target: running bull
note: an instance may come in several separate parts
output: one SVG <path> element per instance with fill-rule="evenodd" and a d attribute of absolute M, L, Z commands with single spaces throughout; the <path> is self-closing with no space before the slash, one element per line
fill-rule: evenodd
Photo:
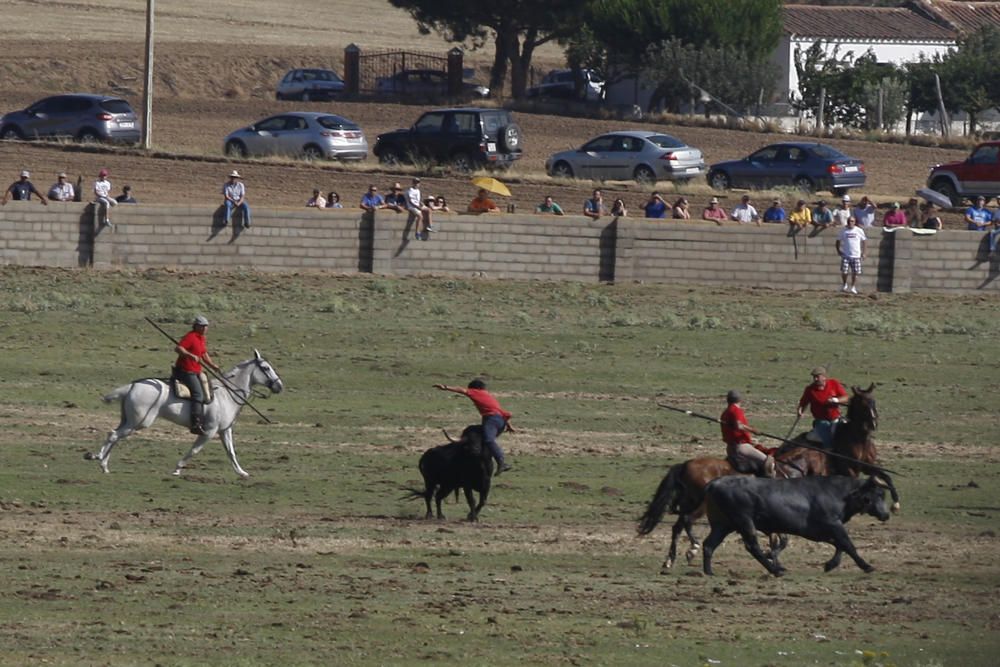
<path fill-rule="evenodd" d="M 885 503 L 884 490 L 889 487 L 895 501 L 898 497 L 890 481 L 871 477 L 864 479 L 842 476 L 772 479 L 744 476 L 727 476 L 712 481 L 705 489 L 711 532 L 704 544 L 703 561 L 705 574 L 712 575 L 712 554 L 730 533 L 738 530 L 748 551 L 773 575 L 780 576 L 786 571 L 777 559 L 778 549 L 769 555 L 763 552 L 757 540 L 756 530 L 772 535 L 785 534 L 801 536 L 813 541 L 831 543 L 836 549 L 835 555 L 824 565 L 825 572 L 837 568 L 845 551 L 865 573 L 875 569 L 859 556 L 846 531 L 845 524 L 855 515 L 868 514 L 882 521 L 888 520 L 890 515 Z M 898 508 L 898 500 L 892 507 L 895 512 Z"/>

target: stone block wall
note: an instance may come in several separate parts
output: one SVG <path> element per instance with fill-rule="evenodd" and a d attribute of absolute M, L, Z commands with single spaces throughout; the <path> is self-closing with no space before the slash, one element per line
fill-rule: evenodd
<path fill-rule="evenodd" d="M 10 201 L 0 209 L 0 264 L 8 265 L 61 267 L 65 268 L 89 266 L 93 253 L 93 242 L 90 226 L 92 218 L 87 204 L 54 202 L 45 207 L 36 200 L 26 201 Z"/>

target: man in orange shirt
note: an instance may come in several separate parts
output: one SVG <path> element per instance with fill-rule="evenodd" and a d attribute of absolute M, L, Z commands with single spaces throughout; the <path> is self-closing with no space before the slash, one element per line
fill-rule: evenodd
<path fill-rule="evenodd" d="M 476 213 L 491 212 L 499 212 L 499 208 L 494 201 L 488 198 L 486 189 L 480 189 L 477 194 L 477 195 L 470 203 L 467 211 Z"/>
<path fill-rule="evenodd" d="M 775 477 L 775 463 L 773 457 L 756 448 L 753 444 L 750 435 L 757 432 L 748 425 L 744 411 L 740 405 L 741 397 L 738 391 L 730 390 L 727 394 L 727 407 L 720 417 L 722 437 L 727 446 L 727 458 L 736 470 L 740 472 L 752 472 L 769 477 Z"/>
<path fill-rule="evenodd" d="M 474 403 L 482 418 L 482 427 L 484 443 L 488 446 L 497 464 L 496 477 L 503 473 L 512 467 L 504 462 L 504 454 L 496 440 L 499 435 L 505 431 L 515 431 L 508 422 L 512 414 L 501 408 L 497 399 L 487 391 L 485 383 L 480 379 L 475 379 L 469 382 L 467 388 L 455 387 L 439 384 L 433 385 L 437 389 L 465 395 Z"/>
<path fill-rule="evenodd" d="M 192 330 L 182 337 L 174 349 L 178 356 L 173 372 L 173 378 L 185 384 L 191 392 L 191 432 L 199 435 L 204 433 L 202 420 L 205 396 L 201 383 L 202 363 L 218 372 L 222 370 L 217 366 L 208 353 L 205 334 L 209 323 L 206 317 L 198 315 L 192 323 Z"/>

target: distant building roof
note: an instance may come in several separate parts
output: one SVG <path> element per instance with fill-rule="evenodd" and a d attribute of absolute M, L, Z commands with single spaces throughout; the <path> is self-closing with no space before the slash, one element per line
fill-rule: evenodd
<path fill-rule="evenodd" d="M 859 40 L 954 41 L 958 35 L 956 30 L 908 7 L 872 7 L 785 5 L 782 10 L 785 33 L 796 37 L 826 39 Z M 964 4 L 959 2 L 948 2 L 949 6 Z M 988 3 L 999 7 L 1000 3 Z"/>
<path fill-rule="evenodd" d="M 964 0 L 960 1 L 950 0 L 914 0 L 909 4 L 917 11 L 960 33 L 971 33 L 988 26 L 1000 27 L 1000 2 L 976 0 Z"/>

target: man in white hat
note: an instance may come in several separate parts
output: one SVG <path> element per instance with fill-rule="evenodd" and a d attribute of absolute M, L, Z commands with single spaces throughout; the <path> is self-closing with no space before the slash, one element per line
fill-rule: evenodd
<path fill-rule="evenodd" d="M 833 216 L 834 226 L 839 227 L 846 227 L 849 218 L 853 217 L 853 211 L 851 203 L 851 198 L 849 194 L 844 194 L 839 205 L 833 212 Z"/>
<path fill-rule="evenodd" d="M 229 225 L 232 221 L 233 212 L 236 208 L 241 212 L 242 218 L 241 224 L 243 229 L 248 229 L 251 225 L 251 215 L 249 207 L 246 201 L 246 190 L 241 176 L 236 169 L 230 172 L 228 181 L 223 185 L 222 190 L 224 197 L 224 203 L 225 211 L 224 224 Z"/>
<path fill-rule="evenodd" d="M 75 192 L 72 184 L 67 181 L 67 174 L 64 172 L 60 172 L 57 177 L 57 182 L 52 185 L 48 194 L 50 200 L 63 202 L 74 201 L 75 197 Z"/>
<path fill-rule="evenodd" d="M 204 434 L 203 421 L 205 394 L 202 384 L 202 363 L 217 372 L 221 370 L 210 357 L 207 350 L 206 333 L 209 322 L 204 316 L 199 315 L 192 321 L 192 330 L 183 337 L 174 348 L 178 357 L 173 369 L 172 378 L 188 387 L 191 394 L 191 433 Z"/>
<path fill-rule="evenodd" d="M 719 205 L 719 201 L 717 197 L 712 197 L 707 207 L 703 210 L 702 217 L 703 220 L 710 220 L 716 222 L 716 224 L 721 225 L 727 218 L 727 214 L 724 208 Z"/>
<path fill-rule="evenodd" d="M 35 194 L 43 205 L 47 205 L 47 200 L 35 187 L 29 180 L 30 176 L 30 172 L 23 169 L 20 173 L 20 178 L 9 186 L 0 202 L 0 205 L 5 205 L 10 199 L 22 201 L 30 200 L 31 194 Z"/>

